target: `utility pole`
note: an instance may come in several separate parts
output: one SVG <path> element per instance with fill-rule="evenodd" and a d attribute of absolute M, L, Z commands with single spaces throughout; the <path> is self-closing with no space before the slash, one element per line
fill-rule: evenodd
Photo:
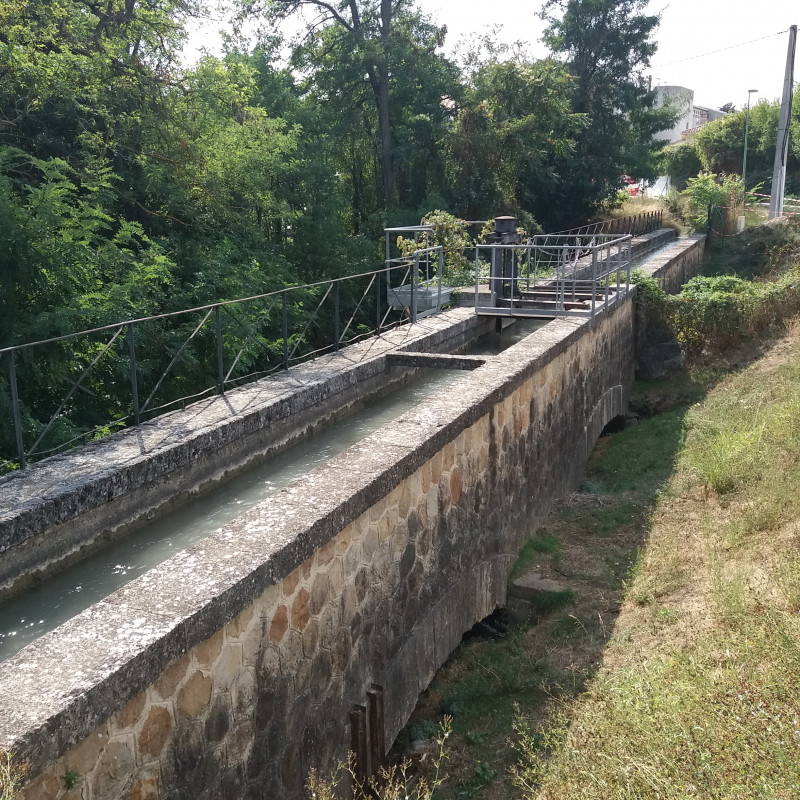
<path fill-rule="evenodd" d="M 742 188 L 745 194 L 746 199 L 746 177 L 747 157 L 749 122 L 751 98 L 751 95 L 758 92 L 758 90 L 748 90 L 745 133 L 742 172 Z"/>
<path fill-rule="evenodd" d="M 797 30 L 797 25 L 792 25 L 789 30 L 790 35 L 778 131 L 774 164 L 769 213 L 769 218 L 774 219 L 783 215 L 783 205 L 791 110 Z"/>

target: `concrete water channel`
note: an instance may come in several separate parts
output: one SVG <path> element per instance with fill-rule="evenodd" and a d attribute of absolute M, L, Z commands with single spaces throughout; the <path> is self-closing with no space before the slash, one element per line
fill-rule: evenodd
<path fill-rule="evenodd" d="M 83 559 L 32 587 L 21 591 L 0 603 L 0 662 L 10 657 L 29 644 L 182 550 L 191 546 L 331 458 L 346 450 L 423 401 L 447 390 L 462 375 L 458 369 L 428 369 L 417 370 L 385 395 L 380 395 L 300 440 L 264 462 L 194 499 L 189 503 Z M 544 325 L 546 320 L 522 319 L 498 332 L 486 333 L 462 350 L 464 355 L 483 356 L 497 355 Z"/>
<path fill-rule="evenodd" d="M 39 637 L 0 663 L 0 748 L 11 749 L 31 767 L 22 800 L 68 800 L 62 776 L 76 773 L 84 800 L 246 800 L 301 797 L 303 780 L 313 766 L 327 771 L 350 747 L 352 710 L 368 707 L 370 759 L 395 738 L 423 690 L 469 628 L 506 602 L 508 575 L 531 524 L 578 484 L 586 458 L 604 425 L 625 410 L 635 362 L 634 313 L 629 293 L 590 319 L 530 320 L 532 335 L 518 322 L 496 339 L 474 344 L 494 323 L 459 307 L 228 394 L 34 466 L 27 475 L 0 482 L 0 587 L 18 594 L 0 601 L 0 608 L 22 602 L 5 622 L 5 633 L 35 622 L 22 636 Z M 698 271 L 703 239 L 682 240 L 642 265 L 670 292 Z M 65 621 L 32 610 L 61 580 Z M 634 246 L 649 251 L 670 237 L 663 231 L 636 237 Z M 93 583 L 110 579 L 95 598 L 66 610 Z M 12 586 L 16 574 L 42 575 L 40 587 Z M 159 542 L 149 556 L 136 553 L 138 537 Z M 187 540 L 169 528 L 186 514 Z M 372 739 L 375 718 L 382 722 L 381 739 Z M 381 698 L 380 715 L 372 716 L 374 698 Z M 53 629 L 35 630 L 49 616 Z"/>

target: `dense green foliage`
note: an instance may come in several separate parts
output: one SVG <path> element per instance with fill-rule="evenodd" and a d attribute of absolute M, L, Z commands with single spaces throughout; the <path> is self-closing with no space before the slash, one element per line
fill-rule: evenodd
<path fill-rule="evenodd" d="M 731 112 L 724 118 L 710 122 L 701 129 L 690 142 L 670 146 L 664 149 L 661 159 L 663 173 L 669 175 L 675 189 L 684 189 L 686 180 L 704 170 L 712 172 L 741 175 L 743 163 L 745 131 L 747 114 L 746 110 Z M 780 110 L 780 102 L 763 100 L 750 107 L 747 156 L 747 189 L 763 184 L 767 193 L 770 189 Z M 800 89 L 795 93 L 791 117 L 786 192 L 800 197 Z"/>
<path fill-rule="evenodd" d="M 179 61 L 188 18 L 204 13 L 197 0 L 8 0 L 0 9 L 0 347 L 131 319 L 380 268 L 383 258 L 380 235 L 385 224 L 412 224 L 435 209 L 473 221 L 514 212 L 527 230 L 553 230 L 584 222 L 602 204 L 616 201 L 622 173 L 645 178 L 654 172 L 652 133 L 663 126 L 663 112 L 655 112 L 640 73 L 654 51 L 655 17 L 644 15 L 641 0 L 571 0 L 547 5 L 551 57 L 536 61 L 488 44 L 457 65 L 441 53 L 445 34 L 412 0 L 238 2 L 239 20 L 259 18 L 262 32 L 253 48 L 232 37 L 223 58 L 205 57 L 188 69 Z M 95 336 L 17 357 L 24 435 L 28 447 L 56 411 L 44 448 L 131 415 L 127 343 L 121 335 L 63 410 L 58 407 L 66 392 L 102 352 L 110 336 Z M 203 315 L 150 322 L 134 334 L 141 392 L 152 408 L 212 387 L 216 356 L 212 321 L 181 349 Z M 225 310 L 224 366 L 236 365 L 231 380 L 281 366 L 281 314 L 257 304 Z M 331 305 L 314 313 L 325 289 L 291 293 L 287 313 L 291 351 L 299 356 L 332 342 Z M 315 21 L 294 43 L 283 42 L 281 22 L 306 6 Z M 374 324 L 376 292 L 358 306 L 353 335 Z M 0 367 L 0 410 L 9 418 L 8 357 Z M 368 284 L 343 288 L 346 321 Z M 0 460 L 14 452 L 12 431 L 0 430 Z M 174 368 L 164 384 L 154 386 L 172 359 Z M 289 66 L 277 57 L 291 43 Z"/>
<path fill-rule="evenodd" d="M 800 218 L 793 218 L 781 224 L 749 229 L 739 236 L 714 262 L 720 274 L 699 276 L 689 280 L 678 295 L 667 295 L 653 279 L 634 272 L 631 279 L 638 285 L 638 302 L 648 315 L 657 315 L 669 324 L 690 356 L 718 352 L 800 312 Z"/>

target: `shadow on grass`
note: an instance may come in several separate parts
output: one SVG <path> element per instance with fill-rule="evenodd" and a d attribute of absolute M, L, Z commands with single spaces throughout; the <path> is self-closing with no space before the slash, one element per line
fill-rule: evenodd
<path fill-rule="evenodd" d="M 565 587 L 551 607 L 531 607 L 527 621 L 513 626 L 501 618 L 472 632 L 435 677 L 394 748 L 395 755 L 425 750 L 424 740 L 446 713 L 453 716 L 453 735 L 448 743 L 450 780 L 436 792 L 439 798 L 506 798 L 515 794 L 508 771 L 516 760 L 513 730 L 514 718 L 522 718 L 533 731 L 546 724 L 566 700 L 583 692 L 601 664 L 640 551 L 649 533 L 651 516 L 660 493 L 666 489 L 684 440 L 684 421 L 688 407 L 702 399 L 724 373 L 708 370 L 635 385 L 633 406 L 640 409 L 641 418 L 618 433 L 601 437 L 592 455 L 580 492 L 572 496 L 535 531 L 522 551 L 512 578 L 531 570 L 559 581 Z"/>

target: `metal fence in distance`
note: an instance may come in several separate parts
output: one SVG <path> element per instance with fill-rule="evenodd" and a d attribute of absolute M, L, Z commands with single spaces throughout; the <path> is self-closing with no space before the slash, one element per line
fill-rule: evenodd
<path fill-rule="evenodd" d="M 568 316 L 592 318 L 600 308 L 613 305 L 620 298 L 620 290 L 629 286 L 629 267 L 632 257 L 632 237 L 628 235 L 602 234 L 541 235 L 519 244 L 489 244 L 476 246 L 475 269 L 476 313 L 485 315 L 541 317 L 546 318 Z M 483 275 L 487 261 L 489 268 L 488 286 Z"/>

